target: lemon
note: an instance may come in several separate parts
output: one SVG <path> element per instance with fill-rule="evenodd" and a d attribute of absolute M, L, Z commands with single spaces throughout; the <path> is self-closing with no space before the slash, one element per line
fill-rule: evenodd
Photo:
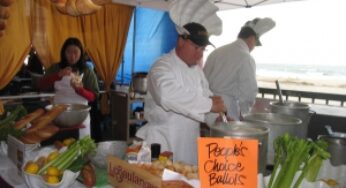
<path fill-rule="evenodd" d="M 67 138 L 63 140 L 63 144 L 64 146 L 68 146 L 75 142 L 77 140 L 74 138 Z"/>
<path fill-rule="evenodd" d="M 46 182 L 50 184 L 56 184 L 60 182 L 58 181 L 60 181 L 58 176 L 55 176 L 50 175 L 46 176 Z"/>
<path fill-rule="evenodd" d="M 47 160 L 48 162 L 53 160 L 57 158 L 59 154 L 60 153 L 56 150 L 55 150 L 50 153 L 49 154 L 47 158 Z"/>
<path fill-rule="evenodd" d="M 39 168 L 38 164 L 37 164 L 33 162 L 28 162 L 25 167 L 25 172 L 32 174 L 37 174 L 37 173 L 39 169 Z"/>
<path fill-rule="evenodd" d="M 50 176 L 59 176 L 60 174 L 60 170 L 57 168 L 53 166 L 51 166 L 47 168 L 47 175 Z"/>

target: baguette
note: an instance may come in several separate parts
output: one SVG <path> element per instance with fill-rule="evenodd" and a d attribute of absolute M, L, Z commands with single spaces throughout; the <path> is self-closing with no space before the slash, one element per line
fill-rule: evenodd
<path fill-rule="evenodd" d="M 27 133 L 20 138 L 21 141 L 25 144 L 36 144 L 41 142 L 42 140 L 43 142 L 43 138 L 40 137 L 34 132 L 30 133 Z"/>
<path fill-rule="evenodd" d="M 28 133 L 34 132 L 36 131 L 43 128 L 49 124 L 59 115 L 64 111 L 66 110 L 67 106 L 65 105 L 54 105 L 52 109 L 47 111 L 44 115 L 37 119 L 37 122 L 35 119 L 35 121 L 30 128 L 25 131 Z"/>
<path fill-rule="evenodd" d="M 50 138 L 51 137 L 56 134 L 59 130 L 60 129 L 56 126 L 52 124 L 45 126 L 44 128 L 40 129 L 35 133 L 44 140 L 41 141 L 43 141 Z"/>
<path fill-rule="evenodd" d="M 101 9 L 102 7 L 102 6 L 95 4 L 90 0 L 76 0 L 76 7 L 79 13 L 82 15 L 86 14 L 90 14 L 96 11 Z M 80 76 L 75 75 L 74 77 L 73 75 L 71 81 L 74 82 L 78 83 L 77 84 L 82 82 L 82 77 Z"/>
<path fill-rule="evenodd" d="M 16 129 L 20 129 L 24 128 L 26 124 L 41 116 L 45 113 L 45 110 L 41 108 L 40 108 L 36 110 L 31 113 L 28 114 L 23 117 L 15 123 L 15 127 Z"/>

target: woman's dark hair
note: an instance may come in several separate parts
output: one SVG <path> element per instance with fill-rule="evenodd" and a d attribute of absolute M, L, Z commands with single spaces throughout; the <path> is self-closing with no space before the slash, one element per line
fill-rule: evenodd
<path fill-rule="evenodd" d="M 84 69 L 87 67 L 86 62 L 84 56 L 85 55 L 84 52 L 82 44 L 79 39 L 74 37 L 69 37 L 71 38 L 66 39 L 61 49 L 60 54 L 60 61 L 59 65 L 62 69 L 71 65 L 68 64 L 65 54 L 66 49 L 70 46 L 72 45 L 76 46 L 80 49 L 81 53 L 81 54 L 80 58 L 76 64 L 72 65 L 73 70 L 77 70 L 81 73 L 83 72 L 83 68 Z"/>
<path fill-rule="evenodd" d="M 30 72 L 40 74 L 44 74 L 43 67 L 39 58 L 37 54 L 34 50 L 31 50 L 29 54 L 28 64 L 27 67 Z"/>

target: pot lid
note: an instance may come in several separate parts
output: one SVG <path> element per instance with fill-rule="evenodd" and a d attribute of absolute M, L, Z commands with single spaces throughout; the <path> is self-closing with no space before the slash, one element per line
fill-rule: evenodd
<path fill-rule="evenodd" d="M 224 135 L 237 136 L 250 136 L 263 135 L 269 133 L 269 128 L 263 126 L 252 124 L 254 123 L 246 122 L 235 121 L 233 122 L 223 123 L 219 123 L 214 126 L 211 127 L 211 132 L 221 132 L 226 134 Z"/>
<path fill-rule="evenodd" d="M 271 100 L 270 105 L 273 106 L 281 108 L 299 109 L 308 109 L 311 107 L 307 104 L 298 102 L 290 102 L 286 101 L 282 103 L 281 103 L 277 101 L 272 101 Z"/>
<path fill-rule="evenodd" d="M 244 116 L 244 118 L 245 121 L 255 122 L 268 124 L 281 125 L 295 125 L 303 123 L 301 122 L 303 121 L 299 119 L 289 115 L 280 114 L 276 113 L 251 113 Z"/>

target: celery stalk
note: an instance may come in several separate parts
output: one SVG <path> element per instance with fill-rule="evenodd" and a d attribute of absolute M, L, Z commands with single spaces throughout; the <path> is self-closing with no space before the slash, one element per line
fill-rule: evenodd
<path fill-rule="evenodd" d="M 69 154 L 65 160 L 58 164 L 58 166 L 55 166 L 61 171 L 65 170 L 68 166 L 72 164 L 77 157 L 78 159 L 79 152 L 80 154 L 79 150 L 72 150 L 74 151 L 70 153 L 72 154 Z"/>
<path fill-rule="evenodd" d="M 58 169 L 62 171 L 66 169 L 80 156 L 84 156 L 89 153 L 95 151 L 96 147 L 96 145 L 93 140 L 88 136 L 86 136 L 81 139 L 77 141 L 69 147 L 66 151 L 59 155 L 59 157 L 51 161 L 45 165 L 39 170 L 38 174 L 42 174 L 46 172 L 47 168 L 50 166 L 54 166 L 58 168 Z"/>
<path fill-rule="evenodd" d="M 295 188 L 299 188 L 301 183 L 304 178 L 311 181 L 315 180 L 317 176 L 323 160 L 329 158 L 330 154 L 326 150 L 328 145 L 324 142 L 319 140 L 314 142 L 314 141 L 306 139 L 302 139 L 295 137 L 289 135 L 289 134 L 285 134 L 274 139 L 275 157 L 274 170 L 271 176 L 269 181 L 268 188 L 289 188 L 292 186 Z M 299 170 L 303 170 L 297 180 L 294 178 L 296 174 Z"/>

